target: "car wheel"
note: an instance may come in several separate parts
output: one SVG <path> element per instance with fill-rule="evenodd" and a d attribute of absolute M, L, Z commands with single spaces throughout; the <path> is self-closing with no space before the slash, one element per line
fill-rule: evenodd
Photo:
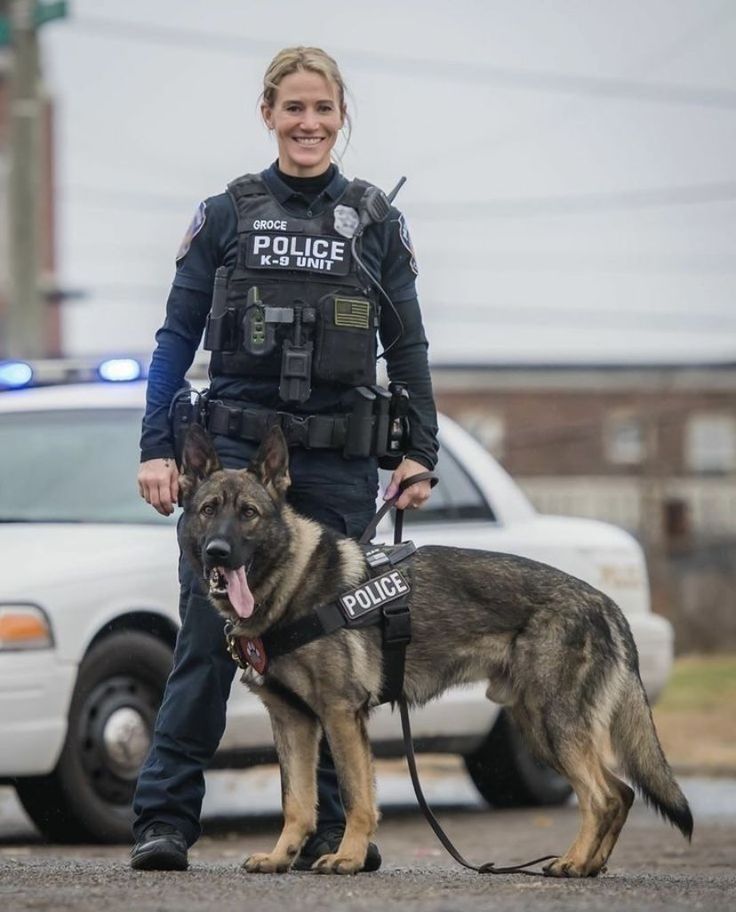
<path fill-rule="evenodd" d="M 475 786 L 486 801 L 497 808 L 563 805 L 573 792 L 567 780 L 549 766 L 535 759 L 527 748 L 519 731 L 507 715 L 502 711 L 494 727 L 482 745 L 473 753 L 464 758 L 467 769 Z"/>
<path fill-rule="evenodd" d="M 135 631 L 113 633 L 92 648 L 81 664 L 71 703 L 66 740 L 55 771 L 46 776 L 17 779 L 15 784 L 22 805 L 45 837 L 56 842 L 127 842 L 131 840 L 132 800 L 138 773 L 150 746 L 154 723 L 172 661 L 172 651 L 166 644 L 151 636 Z"/>

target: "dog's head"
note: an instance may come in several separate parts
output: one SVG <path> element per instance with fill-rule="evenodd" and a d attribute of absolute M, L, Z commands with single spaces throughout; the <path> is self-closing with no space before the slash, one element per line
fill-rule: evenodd
<path fill-rule="evenodd" d="M 211 601 L 222 614 L 236 622 L 247 622 L 257 610 L 253 593 L 288 548 L 289 529 L 282 515 L 285 495 L 290 483 L 286 442 L 279 428 L 272 428 L 263 440 L 256 456 L 246 470 L 223 469 L 210 438 L 198 425 L 192 425 L 185 440 L 179 481 L 181 498 L 185 513 L 183 546 L 188 556 L 207 582 Z"/>

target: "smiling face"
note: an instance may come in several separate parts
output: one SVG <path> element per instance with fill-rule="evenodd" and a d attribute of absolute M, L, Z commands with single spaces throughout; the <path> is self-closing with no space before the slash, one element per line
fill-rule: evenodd
<path fill-rule="evenodd" d="M 330 80 L 315 72 L 307 70 L 299 70 L 283 77 L 278 85 L 272 107 L 264 102 L 261 107 L 262 115 L 267 126 L 274 131 L 278 143 L 279 155 L 279 167 L 284 173 L 297 177 L 312 177 L 324 173 L 329 166 L 331 153 L 344 122 L 344 112 L 340 104 L 338 87 Z"/>

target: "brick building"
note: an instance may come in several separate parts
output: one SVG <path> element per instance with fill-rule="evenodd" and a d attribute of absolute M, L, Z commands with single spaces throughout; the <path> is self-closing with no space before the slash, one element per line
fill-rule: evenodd
<path fill-rule="evenodd" d="M 736 362 L 703 366 L 543 366 L 435 365 L 432 370 L 439 407 L 478 437 L 522 485 L 540 510 L 601 518 L 644 534 L 645 515 L 651 517 L 653 501 L 657 501 L 655 527 L 670 535 L 736 535 Z"/>

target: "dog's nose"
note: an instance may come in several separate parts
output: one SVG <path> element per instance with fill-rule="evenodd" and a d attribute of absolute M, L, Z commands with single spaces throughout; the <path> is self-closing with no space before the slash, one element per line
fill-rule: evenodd
<path fill-rule="evenodd" d="M 231 548 L 227 541 L 223 539 L 214 539 L 207 543 L 205 550 L 207 555 L 212 558 L 219 561 L 225 561 L 231 556 Z"/>

